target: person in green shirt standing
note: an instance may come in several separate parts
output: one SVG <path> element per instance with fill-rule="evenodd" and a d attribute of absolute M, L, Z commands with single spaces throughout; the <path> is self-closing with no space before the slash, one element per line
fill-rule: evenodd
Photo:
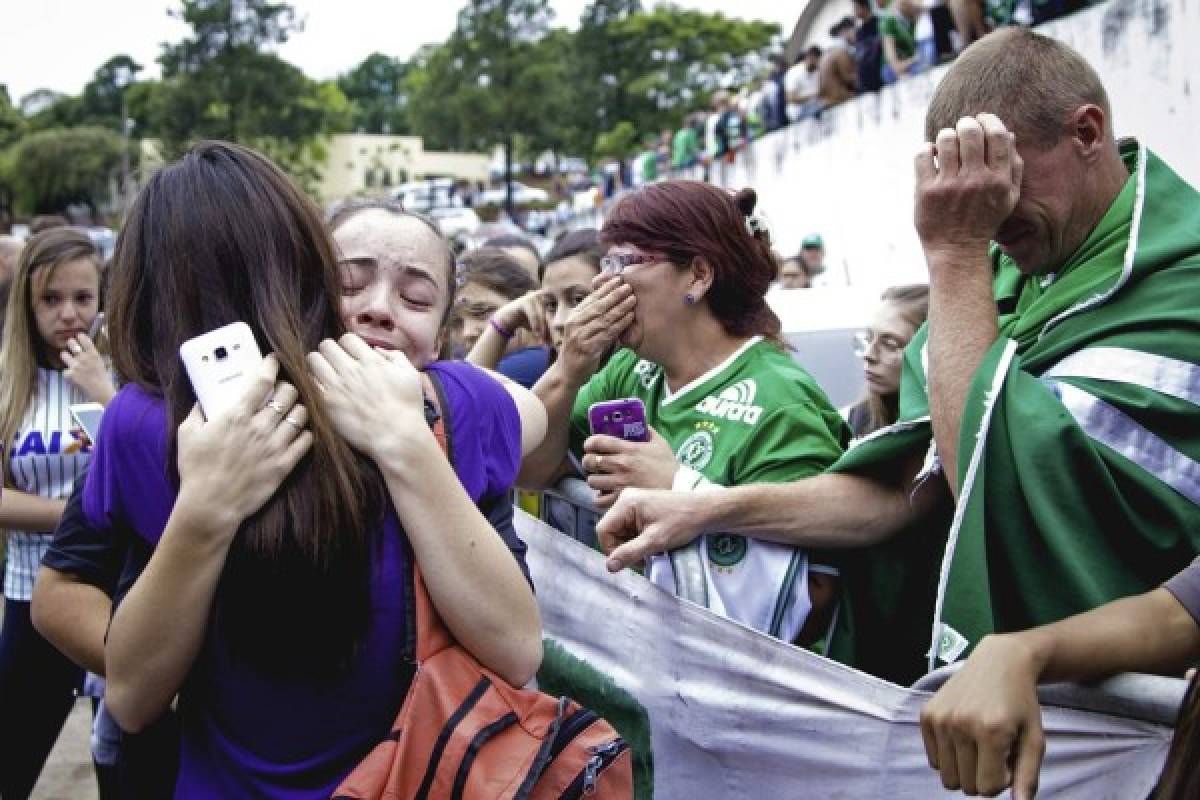
<path fill-rule="evenodd" d="M 882 75 L 884 84 L 894 84 L 901 76 L 915 75 L 924 68 L 917 50 L 915 35 L 916 25 L 922 10 L 916 0 L 896 0 L 895 7 L 891 12 L 880 17 L 879 30 L 882 41 L 883 57 Z"/>
<path fill-rule="evenodd" d="M 672 142 L 672 149 L 671 166 L 673 170 L 686 169 L 696 165 L 699 159 L 701 151 L 697 129 L 697 121 L 695 115 L 688 115 L 680 128 L 674 135 Z"/>
<path fill-rule="evenodd" d="M 682 493 L 626 491 L 598 526 L 600 539 L 624 543 L 610 555 L 612 569 L 685 544 L 706 530 L 733 530 L 803 547 L 848 547 L 842 582 L 848 591 L 830 653 L 859 668 L 901 684 L 969 655 L 985 636 L 1043 625 L 1155 587 L 1187 565 L 1200 550 L 1200 226 L 1200 194 L 1144 146 L 1113 137 L 1113 111 L 1097 73 L 1070 47 L 1030 31 L 1012 28 L 990 34 L 963 52 L 938 85 L 925 116 L 927 142 L 916 157 L 916 227 L 930 272 L 929 320 L 905 349 L 897 423 L 855 445 L 827 474 L 788 483 Z"/>
<path fill-rule="evenodd" d="M 547 406 L 551 431 L 542 447 L 526 458 L 519 482 L 539 486 L 553 478 L 569 449 L 579 456 L 604 508 L 630 487 L 694 490 L 708 486 L 787 481 L 820 473 L 837 460 L 849 438 L 849 430 L 818 385 L 788 354 L 780 338 L 781 323 L 764 301 L 777 269 L 752 189 L 736 194 L 696 181 L 664 181 L 624 197 L 606 218 L 601 240 L 610 246 L 596 290 L 568 325 L 567 342 L 591 341 L 589 352 L 573 352 L 570 344 L 534 390 Z M 673 553 L 651 556 L 646 577 L 662 587 L 783 640 L 809 644 L 823 637 L 829 625 L 836 570 L 804 549 L 716 531 Z M 653 438 L 645 444 L 589 434 L 587 412 L 594 402 L 633 397 L 642 400 Z M 596 373 L 598 359 L 611 343 L 622 348 Z"/>

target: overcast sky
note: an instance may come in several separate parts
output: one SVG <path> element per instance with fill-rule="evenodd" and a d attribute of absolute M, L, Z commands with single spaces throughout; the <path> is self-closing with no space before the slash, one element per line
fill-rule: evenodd
<path fill-rule="evenodd" d="M 0 15 L 0 83 L 7 84 L 13 103 L 34 89 L 45 88 L 72 94 L 79 92 L 98 66 L 114 54 L 127 53 L 146 67 L 143 77 L 157 77 L 156 59 L 163 41 L 177 41 L 185 36 L 186 27 L 165 13 L 179 4 L 164 0 L 3 0 Z M 280 49 L 280 55 L 317 79 L 330 78 L 353 67 L 371 52 L 378 51 L 406 59 L 422 44 L 444 40 L 453 29 L 460 3 L 446 0 L 293 0 L 292 5 L 305 20 L 305 29 Z M 678 6 L 725 13 L 730 16 L 777 22 L 788 36 L 804 4 L 780 0 L 675 0 Z M 575 28 L 587 0 L 549 0 L 556 15 L 555 24 Z"/>

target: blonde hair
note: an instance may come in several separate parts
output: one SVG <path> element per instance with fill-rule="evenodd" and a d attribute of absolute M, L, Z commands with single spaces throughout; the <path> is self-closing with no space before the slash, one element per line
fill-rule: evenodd
<path fill-rule="evenodd" d="M 882 304 L 894 306 L 904 320 L 912 326 L 914 334 L 926 320 L 928 312 L 928 287 L 925 283 L 892 287 L 884 291 L 881 297 Z M 898 394 L 886 396 L 868 391 L 858 405 L 866 414 L 866 426 L 861 430 L 856 430 L 855 435 L 860 437 L 896 422 L 898 415 Z"/>
<path fill-rule="evenodd" d="M 93 260 L 99 277 L 102 267 L 101 253 L 86 234 L 70 228 L 59 227 L 46 230 L 31 237 L 22 249 L 12 280 L 0 348 L 0 447 L 7 448 L 11 443 L 34 398 L 38 365 L 46 362 L 50 356 L 38 333 L 33 311 L 34 293 L 44 287 L 60 265 L 85 258 Z M 0 460 L 0 469 L 5 485 L 11 485 L 8 465 L 12 455 L 5 449 Z"/>

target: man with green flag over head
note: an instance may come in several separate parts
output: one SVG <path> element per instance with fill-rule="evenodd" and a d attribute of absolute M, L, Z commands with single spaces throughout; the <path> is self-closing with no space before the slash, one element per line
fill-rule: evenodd
<path fill-rule="evenodd" d="M 1143 145 L 1115 139 L 1108 97 L 1094 70 L 1071 48 L 1039 34 L 1014 28 L 992 33 L 966 50 L 938 85 L 925 117 L 928 142 L 916 157 L 916 222 L 930 274 L 930 321 L 906 348 L 899 423 L 861 441 L 824 475 L 783 485 L 756 485 L 688 493 L 627 490 L 597 528 L 614 571 L 711 531 L 730 531 L 810 548 L 843 549 L 846 595 L 831 654 L 866 671 L 905 684 L 931 668 L 963 658 L 986 633 L 1029 628 L 1154 588 L 1183 567 L 1200 551 L 1200 280 L 1200 195 Z"/>

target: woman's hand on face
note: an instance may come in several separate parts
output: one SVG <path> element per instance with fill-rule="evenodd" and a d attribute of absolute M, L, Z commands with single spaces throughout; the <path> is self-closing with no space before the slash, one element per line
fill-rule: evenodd
<path fill-rule="evenodd" d="M 397 443 L 407 441 L 415 430 L 428 430 L 424 415 L 421 375 L 401 351 L 386 351 L 373 348 L 355 334 L 347 333 L 337 341 L 325 340 L 319 346 L 319 351 L 308 355 L 308 364 L 322 391 L 326 408 L 337 431 L 350 445 L 378 463 L 381 455 L 395 452 Z"/>
<path fill-rule="evenodd" d="M 81 333 L 69 340 L 67 349 L 60 352 L 60 359 L 66 368 L 64 373 L 67 379 L 84 392 L 91 401 L 107 405 L 114 395 L 115 391 L 104 357 L 100 354 L 92 340 L 85 334 Z"/>
<path fill-rule="evenodd" d="M 679 465 L 669 443 L 649 426 L 651 439 L 647 442 L 630 442 L 608 435 L 593 435 L 586 440 L 584 446 L 583 466 L 588 473 L 588 484 L 599 493 L 596 505 L 601 508 L 609 508 L 624 488 L 671 489 Z"/>
<path fill-rule="evenodd" d="M 509 333 L 514 334 L 527 329 L 540 344 L 551 345 L 551 339 L 543 303 L 544 291 L 536 290 L 508 302 L 493 315 L 493 319 Z"/>
<path fill-rule="evenodd" d="M 197 404 L 179 427 L 177 463 L 180 477 L 180 502 L 187 501 L 204 512 L 201 516 L 214 522 L 213 531 L 231 538 L 242 522 L 263 507 L 311 447 L 313 436 L 306 428 L 307 410 L 298 402 L 298 392 L 291 384 L 275 381 L 280 367 L 273 353 L 263 360 L 242 399 L 235 405 L 206 421 Z"/>
<path fill-rule="evenodd" d="M 558 357 L 566 373 L 575 383 L 582 384 L 598 369 L 604 356 L 613 346 L 627 327 L 633 322 L 636 299 L 631 288 L 617 277 L 602 274 L 594 281 L 594 291 L 575 308 L 566 322 L 562 346 Z"/>

